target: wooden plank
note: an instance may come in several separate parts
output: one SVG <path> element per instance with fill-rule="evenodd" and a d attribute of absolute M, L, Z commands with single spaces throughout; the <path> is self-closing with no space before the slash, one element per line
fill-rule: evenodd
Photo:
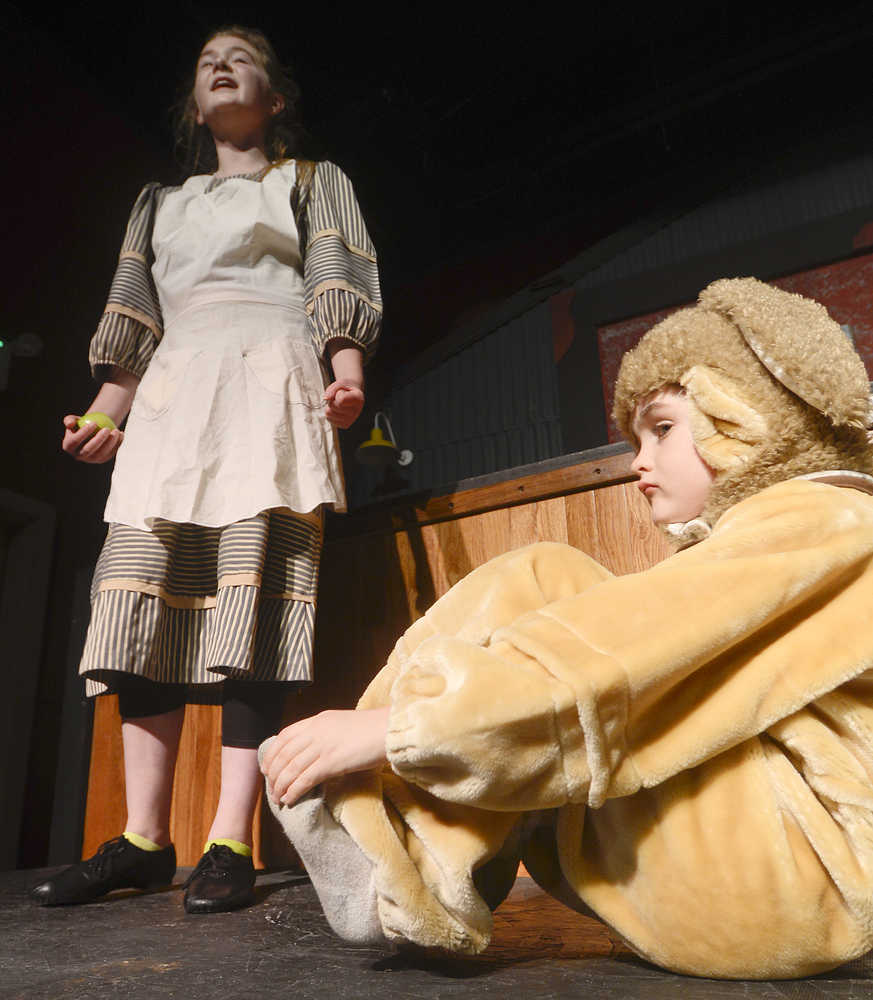
<path fill-rule="evenodd" d="M 634 483 L 625 486 L 628 548 L 627 572 L 638 572 L 646 569 L 672 554 L 674 547 L 663 533 L 652 521 L 649 504 Z"/>
<path fill-rule="evenodd" d="M 123 832 L 126 816 L 121 723 L 116 695 L 105 695 L 96 699 L 92 733 L 92 748 L 89 769 L 88 793 L 83 834 L 82 857 L 88 857 L 94 854 L 101 843 Z"/>
<path fill-rule="evenodd" d="M 600 546 L 599 561 L 613 572 L 619 575 L 636 572 L 648 568 L 671 552 L 669 544 L 652 522 L 647 503 L 634 485 L 614 485 L 593 494 L 594 509 Z"/>
<path fill-rule="evenodd" d="M 511 515 L 511 509 L 502 508 L 485 512 L 477 517 L 462 517 L 457 523 L 461 524 L 466 538 L 469 555 L 470 571 L 498 555 L 517 547 L 513 541 Z"/>
<path fill-rule="evenodd" d="M 542 474 L 537 474 L 427 500 L 424 505 L 411 508 L 418 523 L 426 523 L 549 498 L 636 479 L 636 475 L 630 469 L 632 454 L 628 452 L 605 457 L 601 461 L 558 469 Z"/>
<path fill-rule="evenodd" d="M 471 532 L 478 526 L 467 519 L 454 519 L 449 521 L 427 527 L 423 531 L 428 559 L 434 580 L 437 598 L 441 596 L 475 567 L 469 545 Z"/>
<path fill-rule="evenodd" d="M 629 468 L 634 454 L 629 450 L 590 461 L 437 496 L 424 495 L 405 497 L 376 508 L 370 508 L 331 521 L 328 542 L 350 535 L 376 531 L 396 531 L 412 523 L 424 525 L 549 498 L 636 480 L 636 474 Z"/>
<path fill-rule="evenodd" d="M 628 551 L 628 515 L 627 492 L 623 486 L 610 486 L 596 493 L 594 497 L 594 511 L 600 543 L 600 561 L 615 574 L 620 575 L 633 571 L 634 562 Z"/>
<path fill-rule="evenodd" d="M 406 610 L 409 624 L 426 612 L 436 599 L 436 588 L 422 533 L 422 528 L 416 525 L 408 530 L 399 532 L 390 536 L 394 544 L 396 556 L 405 588 Z"/>
<path fill-rule="evenodd" d="M 550 540 L 569 544 L 569 530 L 567 514 L 567 496 L 561 496 L 537 505 L 543 510 L 541 520 L 544 536 Z"/>
<path fill-rule="evenodd" d="M 568 543 L 584 552 L 599 562 L 603 563 L 599 524 L 596 509 L 596 498 L 599 491 L 589 491 L 568 496 L 565 500 L 567 515 L 567 537 Z"/>

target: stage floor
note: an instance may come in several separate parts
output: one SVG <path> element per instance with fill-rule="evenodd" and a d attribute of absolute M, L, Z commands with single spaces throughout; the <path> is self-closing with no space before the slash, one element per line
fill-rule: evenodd
<path fill-rule="evenodd" d="M 285 1000 L 293 998 L 432 1000 L 438 998 L 544 1000 L 573 997 L 589 1000 L 729 1000 L 736 997 L 775 1000 L 829 997 L 856 1000 L 873 996 L 873 953 L 832 973 L 805 981 L 769 983 L 735 983 L 690 979 L 665 973 L 636 958 L 600 924 L 572 912 L 541 893 L 528 877 L 519 879 L 510 897 L 495 914 L 495 939 L 486 954 L 475 958 L 440 958 L 345 945 L 333 935 L 323 918 L 313 889 L 304 877 L 283 872 L 259 876 L 256 905 L 234 913 L 194 918 L 183 913 L 180 887 L 188 871 L 180 869 L 173 889 L 151 894 L 117 893 L 102 901 L 81 907 L 43 908 L 30 903 L 25 892 L 41 875 L 40 871 L 0 873 L 0 999 L 5 1000 L 163 1000 Z"/>

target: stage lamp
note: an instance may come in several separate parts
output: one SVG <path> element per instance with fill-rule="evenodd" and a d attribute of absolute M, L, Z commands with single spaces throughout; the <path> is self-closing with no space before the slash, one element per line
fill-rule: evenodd
<path fill-rule="evenodd" d="M 413 453 L 407 449 L 402 450 L 398 449 L 390 421 L 386 414 L 380 411 L 375 414 L 374 425 L 369 438 L 358 446 L 355 453 L 355 458 L 359 463 L 373 467 L 385 467 L 394 463 L 402 467 L 409 465 L 413 459 Z M 388 434 L 387 440 L 380 424 L 380 418 Z"/>

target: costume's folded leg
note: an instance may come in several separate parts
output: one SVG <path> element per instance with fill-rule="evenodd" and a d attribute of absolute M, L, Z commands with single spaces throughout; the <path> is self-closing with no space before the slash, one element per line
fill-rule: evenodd
<path fill-rule="evenodd" d="M 516 813 L 500 813 L 444 801 L 386 771 L 364 772 L 328 782 L 325 789 L 326 807 L 374 866 L 373 876 L 379 919 L 386 938 L 397 943 L 408 941 L 424 947 L 437 947 L 457 952 L 476 953 L 488 946 L 492 927 L 491 911 L 510 890 L 517 868 L 517 847 L 509 841 L 520 816 Z M 477 881 L 475 872 L 485 869 Z"/>
<path fill-rule="evenodd" d="M 519 864 L 520 838 L 512 834 L 515 817 L 441 803 L 417 789 L 401 788 L 403 782 L 384 775 L 393 794 L 380 794 L 381 778 L 376 773 L 350 775 L 329 784 L 327 799 L 314 791 L 291 807 L 268 803 L 304 863 L 332 929 L 344 939 L 356 943 L 412 942 L 427 947 L 440 947 L 455 951 L 476 952 L 487 946 L 491 930 L 490 913 L 509 893 Z M 266 741 L 259 750 L 261 759 L 271 741 Z"/>
<path fill-rule="evenodd" d="M 377 896 L 374 881 L 374 866 L 361 851 L 345 830 L 333 819 L 320 794 L 314 791 L 292 806 L 278 805 L 268 798 L 271 810 L 299 854 L 313 883 L 330 926 L 341 938 L 358 943 L 386 943 L 377 911 Z M 260 760 L 272 740 L 267 740 L 258 752 Z"/>
<path fill-rule="evenodd" d="M 381 773 L 367 771 L 326 782 L 323 799 L 274 810 L 310 873 L 332 927 L 342 936 L 355 941 L 388 940 L 475 954 L 488 946 L 492 926 L 491 911 L 510 891 L 517 869 L 520 842 L 513 835 L 521 814 L 505 809 L 492 811 L 478 805 L 446 801 L 403 779 L 387 768 Z M 496 631 L 528 613 L 608 579 L 611 574 L 589 557 L 565 544 L 541 543 L 495 558 L 458 583 L 400 638 L 387 664 L 360 699 L 359 709 L 390 705 L 393 685 L 421 644 L 436 636 L 454 636 L 475 648 L 487 645 Z M 487 689 L 483 697 L 490 702 L 496 691 Z"/>

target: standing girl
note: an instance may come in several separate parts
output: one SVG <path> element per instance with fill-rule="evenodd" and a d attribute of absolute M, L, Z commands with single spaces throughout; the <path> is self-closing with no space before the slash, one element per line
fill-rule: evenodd
<path fill-rule="evenodd" d="M 349 427 L 364 406 L 362 363 L 374 348 L 382 315 L 375 253 L 348 179 L 334 165 L 286 158 L 294 152 L 299 88 L 280 68 L 274 50 L 262 33 L 233 26 L 211 34 L 200 54 L 178 128 L 194 173 L 179 189 L 147 185 L 134 205 L 108 303 L 89 352 L 93 371 L 104 382 L 84 417 L 66 415 L 63 449 L 79 461 L 101 463 L 117 456 L 105 517 L 111 526 L 94 575 L 91 622 L 80 668 L 88 693 L 117 692 L 122 719 L 128 828 L 88 859 L 33 888 L 34 899 L 46 905 L 83 902 L 117 888 L 169 885 L 176 869 L 168 824 L 174 769 L 189 686 L 222 682 L 221 797 L 203 855 L 186 886 L 187 912 L 217 912 L 243 905 L 253 898 L 252 824 L 259 786 L 257 745 L 279 726 L 284 689 L 311 678 L 312 643 L 323 506 L 345 507 L 335 428 Z M 125 433 L 117 429 L 130 410 Z"/>

